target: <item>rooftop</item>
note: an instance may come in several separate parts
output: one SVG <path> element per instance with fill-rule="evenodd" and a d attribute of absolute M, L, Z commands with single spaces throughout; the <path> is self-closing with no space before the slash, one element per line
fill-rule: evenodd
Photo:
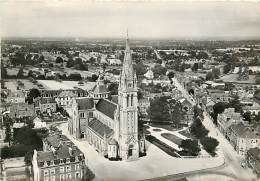
<path fill-rule="evenodd" d="M 96 106 L 96 109 L 112 119 L 114 119 L 114 113 L 117 108 L 117 104 L 114 103 L 106 99 L 103 99 L 99 100 L 99 101 Z"/>
<path fill-rule="evenodd" d="M 84 98 L 76 98 L 76 101 L 78 105 L 78 109 L 80 110 L 84 110 L 91 109 L 94 107 L 94 103 L 93 98 L 86 97 Z"/>
<path fill-rule="evenodd" d="M 113 132 L 113 130 L 103 123 L 95 118 L 94 118 L 89 122 L 88 126 L 99 135 L 99 136 L 104 137 L 104 135 L 107 135 L 109 137 Z"/>

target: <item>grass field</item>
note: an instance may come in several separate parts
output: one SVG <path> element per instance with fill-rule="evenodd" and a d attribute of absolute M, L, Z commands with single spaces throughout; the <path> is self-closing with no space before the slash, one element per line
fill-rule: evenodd
<path fill-rule="evenodd" d="M 180 138 L 172 134 L 168 133 L 162 133 L 161 136 L 178 145 L 180 145 L 183 139 Z"/>

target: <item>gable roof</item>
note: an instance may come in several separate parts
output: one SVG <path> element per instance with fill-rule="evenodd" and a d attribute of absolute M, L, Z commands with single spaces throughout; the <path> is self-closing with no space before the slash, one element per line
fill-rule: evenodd
<path fill-rule="evenodd" d="M 114 103 L 106 99 L 103 99 L 99 100 L 99 101 L 96 106 L 96 109 L 112 119 L 114 119 L 114 113 L 117 108 L 117 105 Z"/>
<path fill-rule="evenodd" d="M 109 127 L 100 121 L 95 118 L 94 118 L 89 122 L 88 126 L 99 135 L 99 136 L 104 137 L 104 135 L 108 136 L 109 137 L 113 132 L 113 130 Z"/>
<path fill-rule="evenodd" d="M 56 103 L 56 101 L 52 98 L 41 98 L 40 101 L 41 104 L 47 104 L 52 103 Z"/>
<path fill-rule="evenodd" d="M 111 95 L 111 101 L 116 104 L 118 104 L 118 95 Z"/>
<path fill-rule="evenodd" d="M 62 145 L 55 151 L 50 151 L 46 152 L 42 151 L 37 152 L 37 160 L 38 162 L 47 161 L 52 161 L 52 160 L 68 158 L 75 156 L 83 155 L 83 153 L 76 147 L 72 148 L 74 149 L 71 156 L 70 151 L 70 147 L 66 145 Z"/>
<path fill-rule="evenodd" d="M 75 95 L 72 91 L 63 91 L 57 96 L 60 97 L 76 97 L 76 93 Z"/>
<path fill-rule="evenodd" d="M 99 85 L 95 85 L 92 90 L 93 93 L 107 93 L 108 92 L 105 85 L 101 84 L 97 84 Z"/>
<path fill-rule="evenodd" d="M 94 103 L 93 98 L 86 97 L 84 98 L 77 98 L 76 101 L 78 105 L 78 109 L 80 110 L 84 110 L 91 109 L 94 107 Z"/>

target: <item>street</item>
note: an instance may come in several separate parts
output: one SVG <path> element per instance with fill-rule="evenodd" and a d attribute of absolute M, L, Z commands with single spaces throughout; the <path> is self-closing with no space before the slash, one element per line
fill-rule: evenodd
<path fill-rule="evenodd" d="M 256 176 L 254 175 L 250 169 L 244 168 L 241 167 L 241 162 L 243 159 L 239 156 L 231 145 L 225 137 L 220 133 L 218 129 L 214 124 L 209 115 L 204 111 L 204 119 L 203 123 L 205 127 L 209 130 L 209 136 L 216 138 L 219 142 L 219 148 L 225 160 L 226 166 L 225 168 L 221 169 L 221 172 L 226 173 L 232 175 L 236 175 L 239 180 L 256 180 Z M 173 77 L 174 84 L 182 93 L 185 98 L 194 105 L 196 105 L 196 104 L 193 99 L 179 82 L 174 78 Z"/>

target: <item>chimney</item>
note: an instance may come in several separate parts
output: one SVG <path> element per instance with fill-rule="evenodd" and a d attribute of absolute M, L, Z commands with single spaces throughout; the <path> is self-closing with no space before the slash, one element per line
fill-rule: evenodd
<path fill-rule="evenodd" d="M 72 155 L 72 148 L 71 147 L 67 148 L 69 149 L 69 153 L 71 157 Z"/>

